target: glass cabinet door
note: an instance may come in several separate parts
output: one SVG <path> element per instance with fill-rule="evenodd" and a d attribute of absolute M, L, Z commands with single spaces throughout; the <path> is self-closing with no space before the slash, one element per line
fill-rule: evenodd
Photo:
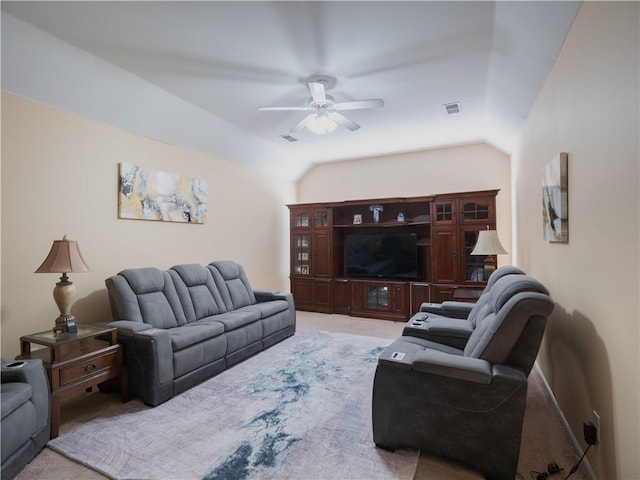
<path fill-rule="evenodd" d="M 325 228 L 329 227 L 330 223 L 330 213 L 328 209 L 314 209 L 314 228 Z"/>
<path fill-rule="evenodd" d="M 297 229 L 302 228 L 310 228 L 310 223 L 311 217 L 310 213 L 306 211 L 302 211 L 294 215 L 293 219 L 293 223 L 292 227 Z"/>
<path fill-rule="evenodd" d="M 434 203 L 433 218 L 433 222 L 438 225 L 451 225 L 457 223 L 456 213 L 456 209 L 457 203 L 455 199 L 450 201 L 440 201 Z"/>
<path fill-rule="evenodd" d="M 309 275 L 310 271 L 310 234 L 297 234 L 293 236 L 293 273 L 301 275 Z"/>
<path fill-rule="evenodd" d="M 367 286 L 367 302 L 366 309 L 383 310 L 387 310 L 389 303 L 388 287 L 384 286 Z"/>
<path fill-rule="evenodd" d="M 464 230 L 463 235 L 463 273 L 465 282 L 482 282 L 487 280 L 484 276 L 484 263 L 487 256 L 485 255 L 471 255 L 472 252 L 477 242 L 478 236 L 478 230 Z"/>
<path fill-rule="evenodd" d="M 493 207 L 493 203 L 490 199 L 478 198 L 461 200 L 461 223 L 470 224 L 468 223 L 479 224 L 492 224 L 495 220 L 495 215 Z"/>

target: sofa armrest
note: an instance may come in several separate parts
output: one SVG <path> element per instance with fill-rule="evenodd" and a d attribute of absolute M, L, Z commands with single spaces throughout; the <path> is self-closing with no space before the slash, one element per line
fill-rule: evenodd
<path fill-rule="evenodd" d="M 133 321 L 123 320 L 118 320 L 106 323 L 106 325 L 110 327 L 114 327 L 118 329 L 118 335 L 122 335 L 130 337 L 133 337 L 135 333 L 154 328 L 152 325 L 145 323 Z"/>
<path fill-rule="evenodd" d="M 414 355 L 412 366 L 412 370 L 423 373 L 425 373 L 483 384 L 490 384 L 492 381 L 492 367 L 490 363 L 481 359 L 450 354 L 435 350 L 423 350 Z"/>
<path fill-rule="evenodd" d="M 123 346 L 124 357 L 129 376 L 129 383 L 135 395 L 141 397 L 146 404 L 155 406 L 173 396 L 174 371 L 173 366 L 173 353 L 169 331 L 155 328 L 148 324 L 137 322 L 120 320 L 108 323 L 109 325 L 118 328 L 118 341 Z"/>
<path fill-rule="evenodd" d="M 278 291 L 272 290 L 254 290 L 254 294 L 258 302 L 262 302 L 276 300 L 286 300 L 292 295 L 289 293 L 283 293 Z"/>
<path fill-rule="evenodd" d="M 468 316 L 474 305 L 473 303 L 450 301 L 446 301 L 439 304 L 437 303 L 422 303 L 420 309 L 421 312 L 432 313 L 452 318 L 461 319 L 466 319 Z"/>
<path fill-rule="evenodd" d="M 142 363 L 142 367 L 145 373 L 145 377 L 154 385 L 164 384 L 173 381 L 174 377 L 173 372 L 173 354 L 169 332 L 162 329 L 150 328 L 134 333 L 134 341 L 138 359 Z"/>
<path fill-rule="evenodd" d="M 288 322 L 291 326 L 296 324 L 296 317 L 295 306 L 293 296 L 291 293 L 285 293 L 276 291 L 258 290 L 254 290 L 254 294 L 256 299 L 258 303 L 276 300 L 285 300 L 288 305 L 289 318 Z"/>
<path fill-rule="evenodd" d="M 36 411 L 36 415 L 37 429 L 40 430 L 49 424 L 49 383 L 41 359 L 29 359 L 6 363 L 2 362 L 1 375 L 1 383 L 15 382 L 28 383 L 31 387 L 32 393 L 31 400 L 35 407 Z"/>

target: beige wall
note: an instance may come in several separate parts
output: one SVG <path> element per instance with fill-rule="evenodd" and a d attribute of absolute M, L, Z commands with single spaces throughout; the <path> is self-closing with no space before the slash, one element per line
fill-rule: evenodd
<path fill-rule="evenodd" d="M 548 326 L 539 361 L 561 409 L 580 444 L 584 446 L 582 422 L 591 419 L 593 408 L 601 415 L 601 443 L 590 451 L 587 457 L 599 479 L 640 479 L 639 455 L 640 405 L 639 387 L 639 289 L 639 97 L 639 3 L 585 2 L 581 7 L 555 65 L 531 112 L 521 145 L 514 159 L 518 253 L 519 264 L 547 286 L 556 302 L 556 308 Z M 569 152 L 569 244 L 548 244 L 542 240 L 541 217 L 541 182 L 543 167 L 559 152 Z"/>
<path fill-rule="evenodd" d="M 321 164 L 309 171 L 298 183 L 298 202 L 338 201 L 359 199 L 393 197 L 405 197 L 454 192 L 500 189 L 497 198 L 497 222 L 499 236 L 507 251 L 511 253 L 511 196 L 510 159 L 507 155 L 485 144 L 478 144 L 362 159 L 345 162 Z M 498 257 L 499 264 L 511 264 L 511 255 L 502 255 Z"/>
<path fill-rule="evenodd" d="M 65 234 L 77 241 L 92 272 L 69 275 L 77 288 L 78 300 L 72 310 L 78 322 L 91 323 L 108 320 L 110 315 L 104 283 L 105 278 L 125 268 L 153 266 L 163 269 L 179 263 L 207 263 L 212 260 L 233 259 L 244 265 L 254 288 L 288 290 L 288 243 L 288 211 L 285 204 L 295 201 L 295 183 L 216 158 L 179 148 L 9 94 L 2 93 L 2 356 L 13 357 L 19 352 L 19 336 L 50 329 L 58 313 L 52 297 L 53 286 L 59 280 L 56 274 L 33 274 L 46 256 L 54 239 L 60 239 Z M 208 185 L 208 218 L 204 225 L 117 219 L 118 162 L 130 162 L 150 169 L 206 178 Z"/>

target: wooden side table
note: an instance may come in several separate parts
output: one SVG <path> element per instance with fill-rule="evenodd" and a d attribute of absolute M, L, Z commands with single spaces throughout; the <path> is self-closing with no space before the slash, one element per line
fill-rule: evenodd
<path fill-rule="evenodd" d="M 60 399 L 77 396 L 108 380 L 119 378 L 123 402 L 129 401 L 127 373 L 123 363 L 121 346 L 117 342 L 117 330 L 113 328 L 78 324 L 78 332 L 74 334 L 55 333 L 47 331 L 21 337 L 21 353 L 16 359 L 25 359 L 38 358 L 42 360 L 49 378 L 51 393 L 51 439 L 58 436 L 60 420 Z M 45 348 L 32 349 L 32 344 L 43 346 Z"/>

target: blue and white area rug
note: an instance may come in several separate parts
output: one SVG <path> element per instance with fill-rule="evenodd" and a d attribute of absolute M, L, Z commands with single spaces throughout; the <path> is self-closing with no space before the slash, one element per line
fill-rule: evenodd
<path fill-rule="evenodd" d="M 403 449 L 392 453 L 375 448 L 372 437 L 371 416 L 371 398 L 373 379 L 378 356 L 391 341 L 379 338 L 303 330 L 291 337 L 155 408 L 147 407 L 138 400 L 132 401 L 49 442 L 48 447 L 70 458 L 115 479 L 203 479 L 212 480 L 273 479 L 326 480 L 341 479 L 413 479 L 420 453 Z"/>

